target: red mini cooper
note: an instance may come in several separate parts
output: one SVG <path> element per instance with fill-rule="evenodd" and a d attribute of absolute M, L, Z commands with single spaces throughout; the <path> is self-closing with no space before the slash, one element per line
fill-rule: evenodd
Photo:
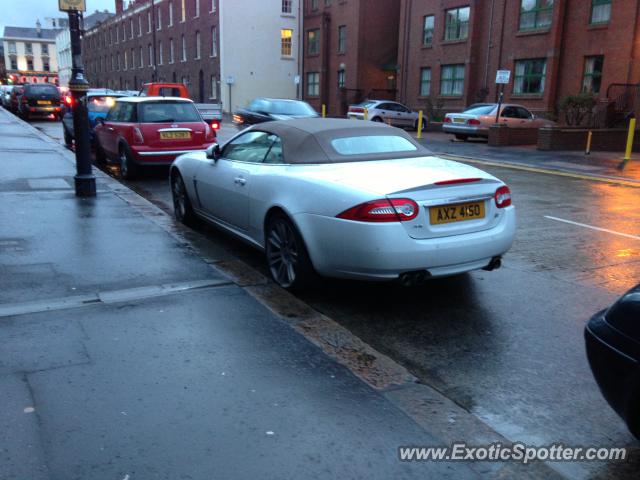
<path fill-rule="evenodd" d="M 216 140 L 216 133 L 201 117 L 190 99 L 167 97 L 125 97 L 118 99 L 104 120 L 99 120 L 95 128 L 96 140 L 96 154 L 98 162 L 114 161 L 119 164 L 121 177 L 127 179 L 133 178 L 140 173 L 141 167 L 155 165 L 170 165 L 178 155 L 195 151 L 203 151 Z"/>

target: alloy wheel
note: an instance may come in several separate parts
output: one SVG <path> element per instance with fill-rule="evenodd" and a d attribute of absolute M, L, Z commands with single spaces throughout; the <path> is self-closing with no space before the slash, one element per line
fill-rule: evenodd
<path fill-rule="evenodd" d="M 269 232 L 267 248 L 267 260 L 271 274 L 278 284 L 285 288 L 289 287 L 294 283 L 296 279 L 299 260 L 299 250 L 295 234 L 290 225 L 282 220 L 277 220 L 272 226 Z"/>
<path fill-rule="evenodd" d="M 186 212 L 186 194 L 182 178 L 178 176 L 174 180 L 172 184 L 172 188 L 174 208 L 175 215 L 177 220 L 181 221 L 185 218 Z"/>

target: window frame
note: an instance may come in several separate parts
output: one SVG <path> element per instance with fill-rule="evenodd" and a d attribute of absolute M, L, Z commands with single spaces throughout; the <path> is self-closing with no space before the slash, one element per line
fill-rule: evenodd
<path fill-rule="evenodd" d="M 598 96 L 602 87 L 602 79 L 604 68 L 604 63 L 605 55 L 590 55 L 584 57 L 583 71 L 581 91 L 583 93 L 589 93 Z M 591 60 L 595 61 L 600 58 L 600 71 L 596 71 L 595 69 L 591 72 L 587 71 L 588 62 Z M 593 89 L 593 82 L 594 78 L 599 78 L 599 84 L 597 91 Z M 590 86 L 588 90 L 585 88 L 587 80 L 589 80 Z"/>
<path fill-rule="evenodd" d="M 422 45 L 427 47 L 433 45 L 433 40 L 435 33 L 435 15 L 431 14 L 423 16 L 423 26 Z M 427 19 L 431 19 L 432 26 L 427 27 Z M 431 41 L 427 42 L 427 35 L 428 31 L 430 34 L 430 40 Z"/>
<path fill-rule="evenodd" d="M 612 7 L 612 0 L 592 0 L 591 3 L 589 22 L 589 25 L 605 25 L 611 22 Z M 607 20 L 601 21 L 595 21 L 593 20 L 595 8 L 603 6 L 604 5 L 609 5 L 609 9 L 608 16 Z"/>
<path fill-rule="evenodd" d="M 536 6 L 530 10 L 523 10 L 523 3 L 525 0 L 520 0 L 520 7 L 518 25 L 518 31 L 522 31 L 527 32 L 527 31 L 546 30 L 550 29 L 553 23 L 553 11 L 555 3 L 555 0 L 551 0 L 552 2 L 550 6 L 541 6 L 542 3 L 550 0 L 535 0 Z M 523 27 L 522 24 L 523 14 L 528 15 L 533 15 L 534 20 L 532 27 Z M 551 12 L 550 20 L 548 25 L 540 25 L 539 20 L 542 13 Z"/>
<path fill-rule="evenodd" d="M 420 78 L 419 97 L 429 97 L 431 93 L 432 71 L 431 67 L 420 67 Z M 429 78 L 427 82 L 424 77 L 424 73 L 428 71 L 429 73 Z M 428 83 L 427 93 L 424 93 L 424 87 L 425 83 Z"/>
<path fill-rule="evenodd" d="M 444 41 L 446 42 L 467 41 L 469 34 L 469 27 L 471 15 L 471 10 L 470 6 L 461 6 L 445 10 L 445 18 Z M 460 20 L 460 12 L 466 9 L 469 11 L 467 20 Z M 450 22 L 450 12 L 456 12 L 456 19 Z M 456 36 L 450 38 L 449 33 L 452 28 L 455 30 Z M 462 26 L 464 26 L 464 36 L 461 35 L 462 30 Z"/>
<path fill-rule="evenodd" d="M 339 25 L 338 28 L 338 48 L 337 50 L 338 54 L 345 54 L 346 52 L 347 40 L 347 26 L 345 25 Z"/>
<path fill-rule="evenodd" d="M 293 29 L 287 28 L 280 28 L 281 40 L 281 57 L 289 58 L 293 57 Z M 285 36 L 285 32 L 290 32 L 288 37 Z"/>
<path fill-rule="evenodd" d="M 547 58 L 532 58 L 530 59 L 523 59 L 515 60 L 514 65 L 514 79 L 512 95 L 529 96 L 543 96 L 545 91 L 547 70 Z M 530 83 L 528 82 L 532 79 L 541 79 L 542 88 L 539 92 L 521 91 L 516 91 L 516 87 L 520 78 L 523 78 L 523 86 Z M 529 66 L 534 64 L 534 62 L 543 62 L 543 74 L 535 74 L 526 71 Z M 517 68 L 519 63 L 525 63 L 525 71 L 521 75 L 517 73 Z"/>
<path fill-rule="evenodd" d="M 320 29 L 317 28 L 313 29 L 308 29 L 306 37 L 307 37 L 307 55 L 314 56 L 320 54 Z M 313 43 L 311 42 L 310 37 L 313 32 L 314 38 Z M 312 52 L 312 45 L 314 45 L 314 48 Z"/>
<path fill-rule="evenodd" d="M 320 72 L 314 72 L 306 72 L 306 89 L 307 97 L 320 97 Z M 311 89 L 312 85 L 314 87 L 312 93 Z M 310 80 L 313 75 L 313 82 Z"/>
<path fill-rule="evenodd" d="M 462 97 L 464 94 L 466 71 L 466 66 L 463 62 L 462 64 L 458 63 L 459 64 L 453 64 L 441 65 L 440 76 L 440 97 Z M 461 80 L 462 82 L 462 88 L 460 93 L 455 92 L 455 83 Z M 446 82 L 450 82 L 451 86 L 450 92 L 443 92 L 443 86 Z M 450 78 L 444 76 L 444 72 L 449 68 L 451 68 L 453 73 Z M 461 67 L 462 72 L 462 76 L 458 78 L 457 73 Z"/>

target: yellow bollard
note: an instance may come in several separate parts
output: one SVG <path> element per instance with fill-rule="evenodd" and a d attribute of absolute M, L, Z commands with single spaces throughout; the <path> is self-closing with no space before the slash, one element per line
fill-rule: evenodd
<path fill-rule="evenodd" d="M 592 133 L 591 129 L 588 133 L 587 140 L 587 144 L 585 150 L 585 155 L 589 155 L 591 150 L 592 140 Z"/>
<path fill-rule="evenodd" d="M 422 138 L 422 132 L 423 116 L 423 112 L 421 109 L 418 113 L 418 119 L 417 134 L 417 138 L 420 139 Z"/>
<path fill-rule="evenodd" d="M 324 104 L 322 104 L 322 118 L 326 118 L 326 105 Z"/>
<path fill-rule="evenodd" d="M 620 169 L 623 170 L 627 163 L 631 158 L 632 149 L 633 145 L 633 141 L 635 132 L 636 121 L 635 117 L 630 120 L 626 147 L 625 156 L 621 165 L 620 164 Z"/>
<path fill-rule="evenodd" d="M 363 118 L 365 121 L 368 120 L 368 108 L 364 108 L 364 116 Z"/>

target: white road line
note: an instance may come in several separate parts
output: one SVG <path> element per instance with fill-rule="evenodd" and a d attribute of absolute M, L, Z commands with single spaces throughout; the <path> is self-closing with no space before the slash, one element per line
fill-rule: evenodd
<path fill-rule="evenodd" d="M 548 219 L 557 221 L 573 225 L 604 232 L 620 236 L 637 240 L 640 240 L 640 236 L 633 235 L 602 228 L 589 225 L 581 223 L 546 215 L 544 217 Z"/>

